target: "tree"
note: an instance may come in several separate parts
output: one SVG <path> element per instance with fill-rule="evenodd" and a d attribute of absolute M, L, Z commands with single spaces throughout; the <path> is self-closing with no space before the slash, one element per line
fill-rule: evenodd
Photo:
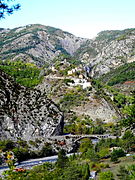
<path fill-rule="evenodd" d="M 123 180 L 134 180 L 135 178 L 135 164 L 133 164 L 126 167 L 124 166 L 120 166 L 117 176 L 118 176 L 118 179 Z"/>
<path fill-rule="evenodd" d="M 132 151 L 134 151 L 134 147 L 135 137 L 132 132 L 128 130 L 129 131 L 126 131 L 122 138 L 123 140 L 122 146 L 127 152 Z"/>
<path fill-rule="evenodd" d="M 82 139 L 80 146 L 79 151 L 83 153 L 81 154 L 85 154 L 88 150 L 88 149 L 92 149 L 93 147 L 92 141 L 90 139 L 86 138 Z"/>
<path fill-rule="evenodd" d="M 38 154 L 42 157 L 49 156 L 53 155 L 53 150 L 51 144 L 47 143 L 45 143 L 45 144 L 42 148 L 40 153 Z"/>
<path fill-rule="evenodd" d="M 128 130 L 126 131 L 125 132 L 122 138 L 124 140 L 131 140 L 134 136 L 135 135 L 131 132 L 133 131 Z"/>
<path fill-rule="evenodd" d="M 135 127 L 135 92 L 133 92 L 132 100 L 132 104 L 128 105 L 127 104 L 124 108 L 124 109 L 123 113 L 124 112 L 126 116 L 126 118 L 125 118 L 121 121 L 121 125 L 123 125 L 125 127 L 131 127 L 129 128 L 134 129 Z"/>
<path fill-rule="evenodd" d="M 20 4 L 17 4 L 11 5 L 12 0 L 0 0 L 0 19 L 5 18 L 5 14 L 9 14 L 7 15 L 13 14 L 14 11 L 20 9 Z"/>
<path fill-rule="evenodd" d="M 129 171 L 124 167 L 126 166 L 120 166 L 119 170 L 117 175 L 119 180 L 130 180 L 129 175 Z"/>
<path fill-rule="evenodd" d="M 61 175 L 57 178 L 56 179 L 54 178 L 55 180 L 59 179 L 60 180 L 88 180 L 87 172 L 85 171 L 87 171 L 86 168 L 84 172 L 82 172 L 83 166 L 79 164 L 77 164 L 74 162 L 70 162 L 69 165 L 70 166 L 68 166 L 64 169 L 62 169 Z M 86 179 L 85 177 L 86 175 Z"/>
<path fill-rule="evenodd" d="M 116 162 L 117 162 L 119 157 L 121 157 L 125 156 L 125 151 L 124 153 L 123 149 L 115 149 L 117 150 L 113 150 L 113 152 L 111 154 L 111 161 Z"/>
<path fill-rule="evenodd" d="M 128 170 L 130 174 L 130 178 L 131 180 L 135 179 L 135 164 L 128 166 Z"/>
<path fill-rule="evenodd" d="M 68 159 L 67 157 L 64 149 L 61 149 L 58 154 L 57 166 L 60 168 L 64 168 L 67 163 Z"/>
<path fill-rule="evenodd" d="M 89 165 L 87 164 L 86 163 L 85 168 L 84 179 L 87 180 L 89 179 L 90 175 Z"/>
<path fill-rule="evenodd" d="M 109 155 L 109 148 L 103 147 L 102 147 L 98 153 L 99 157 L 102 158 L 103 158 Z"/>
<path fill-rule="evenodd" d="M 124 127 L 131 127 L 133 130 L 135 127 L 135 104 L 127 106 L 125 106 L 124 111 L 124 113 L 128 116 L 122 120 L 121 123 Z"/>
<path fill-rule="evenodd" d="M 93 162 L 98 162 L 99 160 L 99 156 L 95 151 L 94 149 L 88 149 L 88 151 L 86 153 L 85 157 L 89 159 Z"/>
<path fill-rule="evenodd" d="M 111 161 L 115 163 L 118 162 L 118 158 L 117 154 L 113 153 L 111 155 Z"/>

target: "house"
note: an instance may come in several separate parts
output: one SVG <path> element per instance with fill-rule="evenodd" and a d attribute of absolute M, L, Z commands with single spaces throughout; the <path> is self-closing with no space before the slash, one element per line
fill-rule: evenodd
<path fill-rule="evenodd" d="M 69 72 L 68 70 L 68 75 L 72 75 L 73 73 L 71 69 Z"/>
<path fill-rule="evenodd" d="M 83 79 L 75 78 L 74 81 L 74 83 L 67 83 L 71 86 L 78 86 L 78 85 L 82 86 L 83 89 L 90 87 L 91 87 L 91 82 L 89 82 L 85 79 Z"/>
<path fill-rule="evenodd" d="M 61 146 L 66 145 L 66 142 L 65 141 L 61 141 L 57 143 Z"/>
<path fill-rule="evenodd" d="M 84 77 L 81 73 L 79 76 L 80 79 L 83 79 Z"/>
<path fill-rule="evenodd" d="M 76 71 L 76 69 L 72 69 L 68 71 L 68 75 L 71 75 L 75 73 Z"/>
<path fill-rule="evenodd" d="M 57 71 L 53 65 L 51 68 L 52 72 L 56 72 Z"/>
<path fill-rule="evenodd" d="M 97 174 L 97 172 L 95 171 L 91 171 L 90 173 L 90 177 L 88 178 L 92 179 L 95 179 Z"/>
<path fill-rule="evenodd" d="M 89 82 L 84 82 L 83 85 L 83 89 L 86 89 L 87 87 L 91 87 L 91 83 Z"/>
<path fill-rule="evenodd" d="M 113 152 L 113 150 L 118 150 L 122 148 L 120 147 L 113 147 L 108 150 L 111 152 Z"/>

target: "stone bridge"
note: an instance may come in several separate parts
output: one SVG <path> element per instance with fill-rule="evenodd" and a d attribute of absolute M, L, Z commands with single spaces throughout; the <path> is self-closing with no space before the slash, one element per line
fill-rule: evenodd
<path fill-rule="evenodd" d="M 65 149 L 68 153 L 76 151 L 76 149 L 78 146 L 78 142 L 82 139 L 87 138 L 91 139 L 93 144 L 95 144 L 99 141 L 98 140 L 102 139 L 106 139 L 110 138 L 115 139 L 116 137 L 117 136 L 112 136 L 108 134 L 100 135 L 96 134 L 92 135 L 77 135 L 67 134 L 69 135 L 54 136 L 46 137 L 46 141 L 54 145 L 52 146 L 57 149 L 58 146 L 60 148 L 61 147 Z"/>
<path fill-rule="evenodd" d="M 69 140 L 75 143 L 75 142 L 80 141 L 80 140 L 85 138 L 94 139 L 99 139 L 97 140 L 104 139 L 109 139 L 107 138 L 115 139 L 116 137 L 117 136 L 113 136 L 109 134 L 99 135 L 100 134 L 88 135 L 73 135 L 69 134 L 69 135 L 55 136 L 49 137 L 49 139 L 53 139 L 51 140 L 55 139 L 59 141 L 68 140 Z"/>

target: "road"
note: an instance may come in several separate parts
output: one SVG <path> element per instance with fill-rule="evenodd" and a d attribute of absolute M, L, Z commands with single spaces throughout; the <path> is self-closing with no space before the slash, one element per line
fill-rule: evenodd
<path fill-rule="evenodd" d="M 58 160 L 58 155 L 56 155 L 54 156 L 46 157 L 34 159 L 26 160 L 28 161 L 23 161 L 15 166 L 17 167 L 15 168 L 25 168 L 25 169 L 33 167 L 33 166 L 43 164 L 45 162 L 56 162 L 57 158 Z M 1 176 L 3 171 L 4 173 L 4 171 L 9 169 L 8 166 L 2 166 L 4 167 L 0 167 L 0 174 Z M 72 153 L 68 154 L 66 155 L 69 156 L 73 155 L 73 153 Z"/>

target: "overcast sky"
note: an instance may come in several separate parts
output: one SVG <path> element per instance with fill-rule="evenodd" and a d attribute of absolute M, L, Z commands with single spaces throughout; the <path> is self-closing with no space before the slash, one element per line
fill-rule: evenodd
<path fill-rule="evenodd" d="M 63 30 L 72 33 L 77 36 L 89 38 L 93 38 L 99 32 L 103 30 L 111 30 L 131 28 L 135 28 L 135 0 L 17 0 L 14 2 L 19 2 L 21 5 L 21 10 L 16 12 L 12 15 L 8 16 L 0 21 L 0 27 L 7 28 L 12 28 L 22 26 L 29 24 L 40 24 L 52 26 Z"/>

